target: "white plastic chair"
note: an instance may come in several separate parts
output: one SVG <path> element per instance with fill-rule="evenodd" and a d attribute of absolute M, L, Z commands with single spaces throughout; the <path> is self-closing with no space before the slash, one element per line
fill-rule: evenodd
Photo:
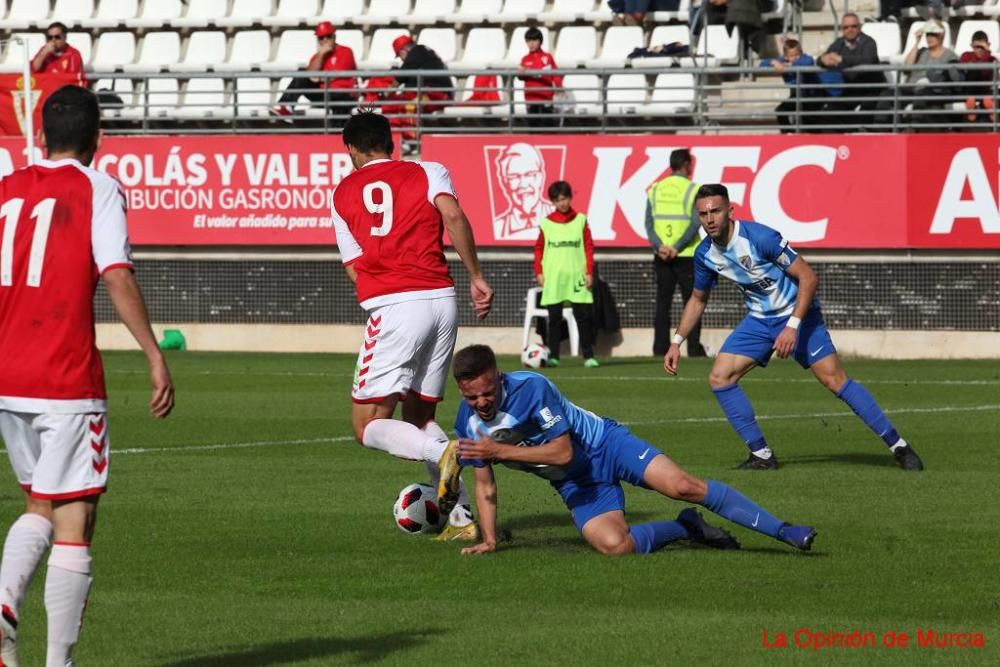
<path fill-rule="evenodd" d="M 248 69 L 259 67 L 263 64 L 270 61 L 270 32 L 263 30 L 252 30 L 248 31 L 238 31 L 232 41 L 232 46 L 228 60 L 224 63 L 220 63 L 215 66 L 216 71 L 232 71 Z"/>
<path fill-rule="evenodd" d="M 476 91 L 474 85 L 476 74 L 465 77 L 461 92 L 457 97 L 458 103 L 444 108 L 443 113 L 450 116 L 459 117 L 479 117 L 489 115 L 505 115 L 508 107 L 505 96 L 503 77 L 497 76 L 496 86 L 500 99 L 492 103 L 482 101 L 473 103 L 469 106 L 463 106 Z"/>
<path fill-rule="evenodd" d="M 201 30 L 192 32 L 187 42 L 187 47 L 182 61 L 169 67 L 169 71 L 186 72 L 204 72 L 225 61 L 226 55 L 226 34 L 222 31 Z"/>
<path fill-rule="evenodd" d="M 270 79 L 259 77 L 238 77 L 235 82 L 235 90 L 237 109 L 237 116 L 242 117 L 266 117 L 273 101 Z"/>
<path fill-rule="evenodd" d="M 989 39 L 993 53 L 997 53 L 1000 48 L 1000 24 L 995 20 L 966 20 L 961 23 L 955 39 L 955 50 L 960 56 L 963 51 L 971 50 L 971 43 L 973 33 L 980 30 L 985 32 Z"/>
<path fill-rule="evenodd" d="M 352 49 L 356 61 L 359 67 L 364 55 L 364 34 L 362 30 L 348 30 L 338 29 L 336 32 L 336 44 L 346 46 Z"/>
<path fill-rule="evenodd" d="M 492 22 L 497 23 L 502 23 L 519 24 L 534 19 L 545 10 L 546 0 L 506 0 L 503 5 L 502 9 L 498 12 L 492 13 L 488 15 L 488 19 Z"/>
<path fill-rule="evenodd" d="M 664 25 L 655 27 L 649 39 L 648 48 L 673 43 L 690 44 L 690 34 L 688 25 Z M 633 68 L 663 68 L 668 67 L 678 59 L 674 57 L 644 57 L 632 59 L 629 62 Z"/>
<path fill-rule="evenodd" d="M 887 22 L 873 23 L 863 23 L 862 31 L 876 42 L 877 49 L 880 61 L 889 62 L 900 55 L 902 43 L 899 24 L 894 22 Z"/>
<path fill-rule="evenodd" d="M 574 103 L 566 108 L 567 113 L 589 116 L 597 116 L 603 113 L 601 94 L 602 85 L 599 76 L 591 74 L 570 74 L 563 77 L 563 88 L 572 98 Z"/>
<path fill-rule="evenodd" d="M 407 21 L 413 24 L 433 24 L 444 21 L 450 21 L 456 10 L 456 0 L 416 0 L 413 9 Z"/>
<path fill-rule="evenodd" d="M 89 68 L 93 53 L 93 43 L 91 35 L 85 32 L 71 32 L 67 34 L 67 43 L 75 48 L 80 52 L 82 61 L 85 68 Z"/>
<path fill-rule="evenodd" d="M 10 35 L 3 61 L 0 65 L 0 72 L 7 73 L 21 73 L 23 70 L 23 60 L 24 56 L 23 47 L 19 44 L 14 44 L 13 39 L 19 37 L 27 41 L 27 56 L 30 60 L 46 42 L 45 37 L 43 33 L 35 32 L 30 33 L 14 33 Z"/>
<path fill-rule="evenodd" d="M 731 34 L 725 25 L 708 25 L 700 35 L 695 53 L 697 54 L 698 63 L 702 63 L 707 50 L 709 67 L 718 64 L 735 64 L 739 61 L 740 41 L 738 30 L 734 29 Z"/>
<path fill-rule="evenodd" d="M 411 9 L 411 0 L 370 0 L 368 11 L 364 14 L 354 18 L 354 23 L 365 25 L 387 25 L 401 23 L 405 23 Z"/>
<path fill-rule="evenodd" d="M 520 26 L 513 31 L 507 53 L 503 63 L 512 67 L 516 67 L 520 64 L 521 58 L 529 52 L 524 37 L 525 33 L 529 28 L 525 26 Z M 550 37 L 549 31 L 547 27 L 539 27 L 543 37 L 542 48 L 547 51 L 551 48 Z"/>
<path fill-rule="evenodd" d="M 502 8 L 503 0 L 462 0 L 462 4 L 454 18 L 456 22 L 467 24 L 481 23 L 486 20 L 488 16 L 499 13 Z"/>
<path fill-rule="evenodd" d="M 403 28 L 381 28 L 376 30 L 372 36 L 367 57 L 363 65 L 359 62 L 359 67 L 365 67 L 371 69 L 386 69 L 392 64 L 396 57 L 392 44 L 393 40 L 400 36 L 409 34 L 409 31 Z"/>
<path fill-rule="evenodd" d="M 525 316 L 523 326 L 522 349 L 526 348 L 530 341 L 533 318 L 538 317 L 548 319 L 548 309 L 537 305 L 542 291 L 541 287 L 531 287 L 527 293 L 525 303 Z M 568 328 L 570 343 L 570 356 L 579 356 L 579 330 L 571 307 L 564 307 L 562 313 Z"/>
<path fill-rule="evenodd" d="M 584 62 L 595 58 L 597 53 L 597 32 L 593 26 L 566 26 L 559 31 L 553 56 L 557 65 L 561 68 L 573 68 Z"/>
<path fill-rule="evenodd" d="M 48 0 L 43 1 L 35 0 L 12 0 L 7 18 L 3 21 L 5 30 L 26 30 L 32 28 L 43 28 L 47 26 L 50 7 Z"/>
<path fill-rule="evenodd" d="M 232 108 L 226 104 L 225 82 L 220 78 L 196 78 L 188 81 L 184 97 L 184 103 L 176 111 L 177 116 L 181 118 L 231 118 L 233 114 Z"/>
<path fill-rule="evenodd" d="M 312 30 L 287 30 L 281 33 L 274 58 L 270 62 L 261 64 L 261 70 L 268 71 L 295 70 L 306 65 L 316 50 L 316 39 Z"/>
<path fill-rule="evenodd" d="M 443 62 L 447 64 L 455 60 L 457 49 L 457 36 L 454 28 L 424 28 L 420 32 L 416 42 L 431 49 L 436 52 Z"/>
<path fill-rule="evenodd" d="M 71 27 L 82 25 L 94 14 L 94 0 L 56 0 L 52 15 L 57 20 Z"/>
<path fill-rule="evenodd" d="M 229 15 L 215 20 L 215 25 L 222 27 L 248 27 L 261 21 L 265 18 L 270 17 L 273 11 L 272 0 L 233 0 L 233 5 Z"/>
<path fill-rule="evenodd" d="M 607 90 L 608 114 L 637 114 L 645 107 L 647 96 L 647 82 L 644 74 L 613 74 L 608 79 Z"/>
<path fill-rule="evenodd" d="M 263 17 L 262 24 L 266 26 L 279 27 L 298 26 L 310 21 L 317 15 L 318 5 L 317 0 L 279 0 L 277 9 L 273 17 Z"/>
<path fill-rule="evenodd" d="M 102 107 L 101 114 L 106 118 L 119 118 L 126 117 L 130 114 L 137 115 L 134 110 L 135 100 L 133 80 L 129 79 L 104 79 L 96 82 L 94 86 L 94 91 L 106 90 L 111 91 L 122 100 L 123 106 L 119 108 L 113 107 Z"/>
<path fill-rule="evenodd" d="M 175 27 L 194 28 L 206 28 L 215 24 L 217 20 L 225 17 L 228 6 L 228 0 L 188 0 L 186 13 L 182 17 L 171 20 L 171 25 Z"/>
<path fill-rule="evenodd" d="M 94 52 L 92 63 L 94 69 L 99 71 L 104 69 L 119 70 L 135 61 L 136 49 L 135 33 L 124 31 L 118 32 L 112 31 L 102 33 L 97 42 Z"/>
<path fill-rule="evenodd" d="M 173 24 L 173 21 L 179 18 L 183 12 L 183 6 L 180 0 L 158 0 L 152 1 L 148 0 L 144 3 L 142 12 L 138 18 L 127 19 L 125 23 L 128 28 L 159 28 Z"/>
<path fill-rule="evenodd" d="M 551 9 L 538 15 L 539 20 L 549 23 L 571 23 L 577 20 L 583 19 L 586 14 L 594 9 L 595 4 L 593 0 L 554 0 Z"/>
<path fill-rule="evenodd" d="M 85 28 L 98 28 L 102 29 L 113 28 L 123 25 L 127 20 L 135 18 L 138 13 L 138 0 L 101 0 L 97 5 L 96 17 L 80 22 Z"/>
<path fill-rule="evenodd" d="M 680 0 L 678 9 L 674 11 L 655 11 L 650 13 L 652 19 L 654 23 L 663 23 L 671 21 L 679 21 L 687 23 L 690 17 L 690 0 Z M 784 0 L 777 0 L 776 5 L 777 19 L 782 16 L 781 11 L 778 7 Z M 774 17 L 774 12 L 770 12 L 767 16 Z"/>
<path fill-rule="evenodd" d="M 175 115 L 178 111 L 180 92 L 178 79 L 172 78 L 152 78 L 146 80 L 144 91 L 137 98 L 139 108 L 136 110 L 140 115 L 143 111 L 142 107 L 148 102 L 147 116 L 151 118 L 161 118 Z"/>
<path fill-rule="evenodd" d="M 629 54 L 636 48 L 644 47 L 644 40 L 643 29 L 638 26 L 612 26 L 606 29 L 603 43 L 599 56 L 588 62 L 588 66 L 599 67 L 620 67 L 624 65 Z"/>
<path fill-rule="evenodd" d="M 476 27 L 469 30 L 466 36 L 465 43 L 466 47 L 460 60 L 451 65 L 456 69 L 478 69 L 486 67 L 492 64 L 501 63 L 507 50 L 506 36 L 501 28 L 493 27 Z"/>
<path fill-rule="evenodd" d="M 354 23 L 363 13 L 365 5 L 365 0 L 325 0 L 325 1 L 319 13 L 319 20 L 327 20 L 333 22 L 336 27 L 347 22 Z"/>
<path fill-rule="evenodd" d="M 673 115 L 679 112 L 689 112 L 693 110 L 695 102 L 695 83 L 693 75 L 688 73 L 662 73 L 657 75 L 649 102 L 642 110 L 644 114 L 662 116 Z"/>
<path fill-rule="evenodd" d="M 133 64 L 123 64 L 123 70 L 127 72 L 140 73 L 151 73 L 160 72 L 163 68 L 178 63 L 180 59 L 180 37 L 179 33 L 171 31 L 146 32 L 138 60 Z"/>

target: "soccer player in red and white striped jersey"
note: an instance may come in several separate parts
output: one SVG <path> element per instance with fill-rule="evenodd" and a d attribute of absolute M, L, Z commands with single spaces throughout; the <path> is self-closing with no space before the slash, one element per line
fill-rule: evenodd
<path fill-rule="evenodd" d="M 470 288 L 474 311 L 481 319 L 489 313 L 494 292 L 482 276 L 470 225 L 459 203 L 447 170 L 439 163 L 391 160 L 393 144 L 389 122 L 380 114 L 362 112 L 349 119 L 342 136 L 357 170 L 341 181 L 334 193 L 332 214 L 339 248 L 349 276 L 355 281 L 359 303 L 368 313 L 365 338 L 360 351 L 352 394 L 354 435 L 361 444 L 405 459 L 425 461 L 438 491 L 442 513 L 451 513 L 451 522 L 439 538 L 475 537 L 475 530 L 460 481 L 456 447 L 434 420 L 437 403 L 441 401 L 457 333 L 457 314 L 455 288 L 445 260 L 442 237 L 445 228 L 470 277 Z M 397 403 L 403 402 L 403 421 L 392 419 Z"/>
<path fill-rule="evenodd" d="M 150 367 L 152 390 L 150 409 L 154 417 L 167 417 L 173 406 L 173 388 L 169 372 L 151 329 L 143 297 L 134 277 L 127 234 L 125 198 L 117 181 L 89 167 L 100 141 L 97 97 L 82 87 L 65 86 L 49 97 L 43 107 L 43 133 L 48 158 L 0 179 L 0 430 L 14 471 L 26 496 L 26 510 L 9 529 L 0 562 L 0 665 L 17 665 L 18 612 L 31 579 L 46 551 L 51 547 L 45 585 L 45 601 L 48 623 L 47 665 L 72 665 L 71 652 L 78 639 L 91 581 L 90 543 L 93 537 L 98 497 L 106 491 L 110 455 L 105 385 L 101 358 L 95 343 L 93 295 L 100 276 L 117 311 L 145 353 Z"/>

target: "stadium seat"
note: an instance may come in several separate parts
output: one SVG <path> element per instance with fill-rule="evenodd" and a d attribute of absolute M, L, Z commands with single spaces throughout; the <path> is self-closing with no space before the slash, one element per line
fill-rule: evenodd
<path fill-rule="evenodd" d="M 647 83 L 645 74 L 614 74 L 608 77 L 607 90 L 608 113 L 612 115 L 631 114 L 636 114 L 646 105 L 647 93 Z"/>
<path fill-rule="evenodd" d="M 312 30 L 285 30 L 280 36 L 274 58 L 269 62 L 261 63 L 261 71 L 281 71 L 296 70 L 305 66 L 316 51 L 316 40 Z"/>
<path fill-rule="evenodd" d="M 233 0 L 233 4 L 229 15 L 216 20 L 215 25 L 222 27 L 249 27 L 255 24 L 259 24 L 263 19 L 272 16 L 272 0 Z"/>
<path fill-rule="evenodd" d="M 502 29 L 497 27 L 476 27 L 470 29 L 466 35 L 464 51 L 460 60 L 451 65 L 456 69 L 473 69 L 484 68 L 490 65 L 502 62 L 507 49 L 506 37 Z"/>
<path fill-rule="evenodd" d="M 29 62 L 45 43 L 44 33 L 34 32 L 32 33 L 14 33 L 9 36 L 3 61 L 0 65 L 0 72 L 9 73 L 19 73 L 23 71 L 25 53 L 21 45 L 13 42 L 13 38 L 21 38 L 27 41 L 27 57 Z"/>
<path fill-rule="evenodd" d="M 502 0 L 462 0 L 461 6 L 454 18 L 456 23 L 481 23 L 487 20 L 488 16 L 499 13 L 502 7 Z"/>
<path fill-rule="evenodd" d="M 319 6 L 317 0 L 279 0 L 275 16 L 265 17 L 261 21 L 264 26 L 278 27 L 299 26 L 311 21 L 316 17 Z"/>
<path fill-rule="evenodd" d="M 571 23 L 583 19 L 586 14 L 594 9 L 594 0 L 554 0 L 551 9 L 540 14 L 537 18 L 541 21 L 554 24 L 561 23 Z"/>
<path fill-rule="evenodd" d="M 475 88 L 476 75 L 471 75 L 465 78 L 460 95 L 456 96 L 458 103 L 444 108 L 444 115 L 456 117 L 479 117 L 489 115 L 506 115 L 508 111 L 504 86 L 503 77 L 496 76 L 496 87 L 479 90 Z M 489 92 L 496 92 L 500 98 L 497 102 L 479 101 L 470 101 L 471 97 L 478 92 L 482 93 Z"/>
<path fill-rule="evenodd" d="M 359 61 L 359 67 L 364 67 L 370 69 L 388 69 L 396 58 L 391 42 L 399 36 L 409 34 L 408 30 L 401 28 L 380 28 L 375 31 L 371 39 L 368 55 L 363 65 Z"/>
<path fill-rule="evenodd" d="M 527 347 L 531 339 L 533 319 L 537 317 L 548 319 L 548 309 L 537 304 L 542 290 L 540 287 L 531 287 L 527 293 L 525 303 L 525 316 L 523 326 L 522 349 Z M 563 310 L 563 317 L 567 324 L 569 335 L 571 356 L 577 356 L 579 352 L 579 330 L 571 308 L 566 306 Z"/>
<path fill-rule="evenodd" d="M 695 53 L 700 65 L 704 62 L 702 58 L 707 54 L 709 66 L 720 64 L 735 64 L 739 61 L 740 47 L 740 39 L 737 29 L 730 34 L 725 25 L 708 25 L 700 35 Z"/>
<path fill-rule="evenodd" d="M 354 23 L 355 19 L 365 12 L 365 0 L 325 0 L 322 7 L 319 11 L 318 21 L 329 21 L 339 28 L 346 23 Z M 357 51 L 354 56 L 357 57 Z"/>
<path fill-rule="evenodd" d="M 411 0 L 370 0 L 367 12 L 354 18 L 354 23 L 375 26 L 405 23 L 411 8 Z"/>
<path fill-rule="evenodd" d="M 184 72 L 204 72 L 225 61 L 226 57 L 226 34 L 222 31 L 199 30 L 192 32 L 187 41 L 187 47 L 182 61 L 169 67 L 169 71 Z"/>
<path fill-rule="evenodd" d="M 192 28 L 206 28 L 215 25 L 215 21 L 226 16 L 228 5 L 228 0 L 188 0 L 186 13 L 182 17 L 171 20 L 171 25 L 175 27 Z"/>
<path fill-rule="evenodd" d="M 226 98 L 225 82 L 220 78 L 196 78 L 188 81 L 185 91 L 183 104 L 176 110 L 179 118 L 231 118 L 234 114 L 231 106 L 227 105 Z"/>
<path fill-rule="evenodd" d="M 456 6 L 456 0 L 416 0 L 413 10 L 408 18 L 408 22 L 418 25 L 423 24 L 433 24 L 439 22 L 450 22 L 455 14 Z"/>
<path fill-rule="evenodd" d="M 102 32 L 95 47 L 92 65 L 96 71 L 121 71 L 124 66 L 134 62 L 136 54 L 136 42 L 134 33 L 126 31 Z"/>
<path fill-rule="evenodd" d="M 456 58 L 457 44 L 457 37 L 454 28 L 425 28 L 420 31 L 417 42 L 435 51 L 442 61 L 446 64 L 453 62 Z"/>
<path fill-rule="evenodd" d="M 135 18 L 138 13 L 138 0 L 101 0 L 97 5 L 97 12 L 93 18 L 81 22 L 82 27 L 94 29 L 103 29 L 114 28 L 124 25 L 126 20 Z"/>
<path fill-rule="evenodd" d="M 80 52 L 82 61 L 84 65 L 85 69 L 89 69 L 93 53 L 93 43 L 91 35 L 85 32 L 69 32 L 67 35 L 67 43 L 74 47 Z"/>
<path fill-rule="evenodd" d="M 649 13 L 654 24 L 659 24 L 674 21 L 678 21 L 686 23 L 689 21 L 691 0 L 680 0 L 678 9 L 674 11 L 656 11 Z M 778 19 L 782 15 L 778 12 Z M 777 5 L 782 1 L 778 0 Z"/>
<path fill-rule="evenodd" d="M 584 14 L 584 20 L 591 23 L 598 25 L 610 23 L 612 20 L 614 15 L 607 2 L 603 1 L 599 1 L 595 10 L 589 11 Z"/>
<path fill-rule="evenodd" d="M 173 24 L 173 21 L 179 18 L 183 12 L 183 6 L 181 0 L 157 0 L 153 2 L 146 0 L 141 13 L 138 18 L 127 19 L 125 23 L 128 28 L 142 28 L 149 29 L 161 28 Z"/>
<path fill-rule="evenodd" d="M 594 59 L 597 54 L 597 30 L 592 26 L 566 26 L 559 31 L 553 56 L 556 64 L 559 68 L 574 68 L 587 61 Z"/>
<path fill-rule="evenodd" d="M 6 30 L 27 30 L 32 28 L 43 29 L 47 26 L 50 8 L 48 0 L 41 1 L 37 0 L 12 0 L 8 14 L 3 23 Z"/>
<path fill-rule="evenodd" d="M 686 73 L 662 73 L 657 75 L 649 102 L 641 111 L 648 115 L 672 115 L 678 112 L 688 112 L 693 111 L 696 99 L 694 75 Z"/>
<path fill-rule="evenodd" d="M 598 67 L 621 67 L 625 65 L 628 56 L 633 50 L 644 46 L 644 36 L 642 28 L 638 26 L 611 26 L 605 30 L 604 40 L 599 56 L 589 61 L 587 66 Z"/>
<path fill-rule="evenodd" d="M 501 63 L 496 63 L 504 66 L 513 67 L 518 67 L 523 56 L 527 54 L 528 50 L 524 37 L 525 32 L 529 29 L 525 26 L 520 26 L 513 31 L 506 56 Z M 538 27 L 543 36 L 543 49 L 549 51 L 551 47 L 549 32 L 548 27 Z"/>
<path fill-rule="evenodd" d="M 103 79 L 96 82 L 94 86 L 95 91 L 107 90 L 118 96 L 122 101 L 123 105 L 120 107 L 113 107 L 103 106 L 101 109 L 102 116 L 106 118 L 121 118 L 130 115 L 138 115 L 135 111 L 135 98 L 133 81 L 130 79 Z"/>
<path fill-rule="evenodd" d="M 271 79 L 259 77 L 238 77 L 235 81 L 235 100 L 237 115 L 244 118 L 267 117 L 268 111 L 272 104 Z"/>
<path fill-rule="evenodd" d="M 52 14 L 59 21 L 71 28 L 83 25 L 89 19 L 94 15 L 94 0 L 56 0 Z"/>
<path fill-rule="evenodd" d="M 265 30 L 252 30 L 248 31 L 237 31 L 233 39 L 228 61 L 216 65 L 216 71 L 234 71 L 255 68 L 259 68 L 262 64 L 270 61 L 271 47 L 270 33 Z"/>
<path fill-rule="evenodd" d="M 862 24 L 862 31 L 876 41 L 880 62 L 889 62 L 900 55 L 901 45 L 901 36 L 899 23 L 894 22 L 871 22 Z"/>
<path fill-rule="evenodd" d="M 143 40 L 139 56 L 136 62 L 123 65 L 123 70 L 132 73 L 153 73 L 161 71 L 170 65 L 174 65 L 180 61 L 180 33 L 169 31 L 147 32 Z"/>
<path fill-rule="evenodd" d="M 150 118 L 162 118 L 177 115 L 179 104 L 179 81 L 174 78 L 150 78 L 145 80 L 145 83 L 138 95 L 136 107 L 131 110 L 126 109 L 125 116 L 145 115 Z"/>
<path fill-rule="evenodd" d="M 602 85 L 599 76 L 592 74 L 572 74 L 564 76 L 563 87 L 573 104 L 567 108 L 567 113 L 582 115 L 597 116 L 603 114 Z"/>
<path fill-rule="evenodd" d="M 352 30 L 338 29 L 336 32 L 336 43 L 342 45 L 352 48 L 355 59 L 359 66 L 365 55 L 364 48 L 364 34 L 362 30 Z"/>
<path fill-rule="evenodd" d="M 955 39 L 955 52 L 960 54 L 971 49 L 972 34 L 977 31 L 984 31 L 988 37 L 994 54 L 1000 52 L 1000 24 L 995 20 L 966 20 L 961 23 Z"/>
<path fill-rule="evenodd" d="M 648 48 L 675 43 L 690 45 L 690 34 L 688 25 L 661 25 L 654 29 L 649 39 Z M 633 68 L 666 68 L 679 60 L 675 57 L 642 57 L 628 60 Z M 685 65 L 690 63 L 685 61 Z"/>
<path fill-rule="evenodd" d="M 546 0 L 505 0 L 504 4 L 499 12 L 494 12 L 487 15 L 488 20 L 495 23 L 521 24 L 535 19 L 545 10 Z"/>

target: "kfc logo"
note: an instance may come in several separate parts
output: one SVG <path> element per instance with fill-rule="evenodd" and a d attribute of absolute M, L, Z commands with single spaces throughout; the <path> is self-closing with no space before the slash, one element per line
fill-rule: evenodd
<path fill-rule="evenodd" d="M 504 146 L 484 146 L 484 155 L 488 177 L 493 232 L 495 240 L 532 240 L 536 238 L 540 221 L 555 209 L 545 194 L 548 183 L 564 178 L 566 146 L 538 146 L 520 142 Z"/>

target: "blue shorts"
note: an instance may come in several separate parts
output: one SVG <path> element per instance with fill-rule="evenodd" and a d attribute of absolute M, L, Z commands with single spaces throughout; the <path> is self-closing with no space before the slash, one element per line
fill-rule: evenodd
<path fill-rule="evenodd" d="M 766 366 L 774 351 L 774 342 L 787 325 L 788 317 L 759 318 L 747 315 L 725 340 L 720 352 L 742 355 L 752 358 L 762 366 Z M 804 368 L 808 368 L 818 361 L 837 352 L 819 309 L 814 307 L 804 318 L 798 330 L 797 341 L 791 356 Z"/>
<path fill-rule="evenodd" d="M 619 482 L 624 481 L 643 488 L 648 488 L 642 480 L 648 465 L 661 451 L 647 442 L 635 436 L 625 427 L 609 419 L 605 419 L 605 434 L 599 446 L 589 454 L 586 465 L 571 477 L 553 484 L 572 514 L 575 523 L 580 530 L 592 518 L 611 511 L 624 510 L 624 492 Z"/>

